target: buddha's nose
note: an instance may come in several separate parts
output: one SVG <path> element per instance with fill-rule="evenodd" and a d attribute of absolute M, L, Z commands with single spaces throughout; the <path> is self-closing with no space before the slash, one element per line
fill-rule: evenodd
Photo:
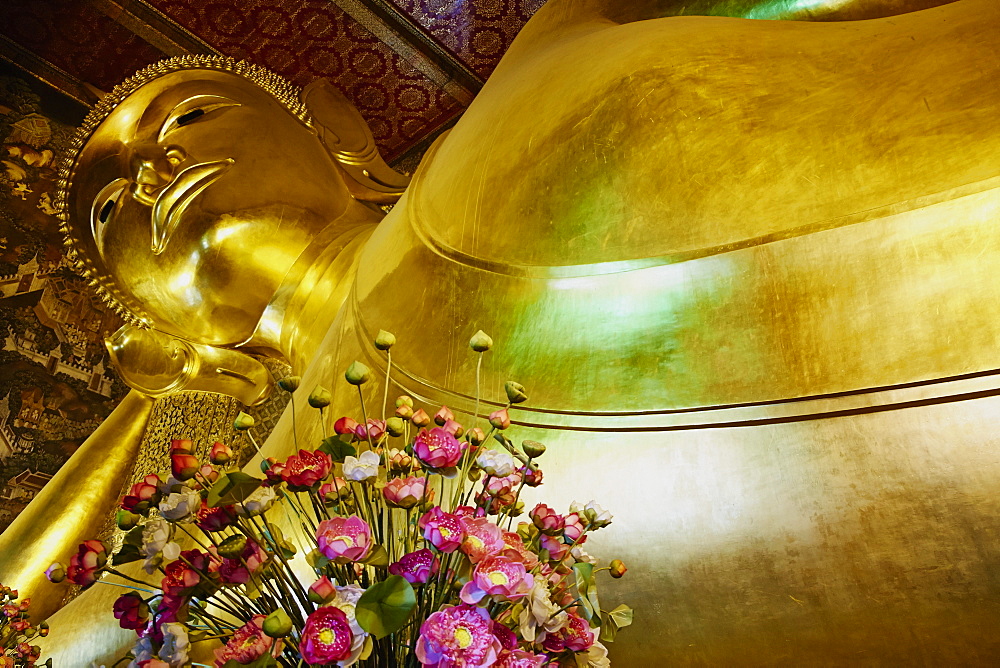
<path fill-rule="evenodd" d="M 182 148 L 175 146 L 163 146 L 150 142 L 138 142 L 130 145 L 130 168 L 133 175 L 132 195 L 136 200 L 151 206 L 155 203 L 156 198 L 161 190 L 171 183 L 178 170 L 178 166 L 182 164 L 187 157 Z"/>

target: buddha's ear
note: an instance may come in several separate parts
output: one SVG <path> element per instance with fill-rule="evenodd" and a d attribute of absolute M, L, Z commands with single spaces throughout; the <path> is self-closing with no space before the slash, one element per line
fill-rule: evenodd
<path fill-rule="evenodd" d="M 397 172 L 387 165 L 380 155 L 369 127 L 354 105 L 328 81 L 320 79 L 303 88 L 302 100 L 312 115 L 318 135 L 345 174 L 345 181 L 353 196 L 360 200 L 382 204 L 395 203 L 409 184 L 409 177 Z"/>

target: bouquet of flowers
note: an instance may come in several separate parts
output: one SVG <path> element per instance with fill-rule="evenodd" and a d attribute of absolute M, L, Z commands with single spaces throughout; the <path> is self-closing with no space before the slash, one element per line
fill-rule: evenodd
<path fill-rule="evenodd" d="M 51 666 L 51 660 L 47 660 L 44 664 L 36 664 L 41 651 L 39 646 L 28 644 L 33 638 L 48 636 L 48 626 L 44 621 L 36 626 L 28 622 L 30 598 L 25 598 L 18 603 L 18 591 L 0 584 L 0 603 L 3 613 L 0 619 L 0 668 L 30 668 L 37 665 Z"/>
<path fill-rule="evenodd" d="M 506 383 L 507 405 L 489 415 L 488 425 L 463 427 L 446 406 L 431 416 L 406 395 L 396 399 L 394 416 L 386 417 L 393 336 L 382 331 L 374 343 L 388 358 L 381 418 L 369 418 L 361 386 L 371 381 L 371 372 L 357 361 L 345 372 L 346 381 L 359 389 L 361 420 L 341 416 L 316 450 L 304 449 L 282 461 L 264 459 L 261 478 L 229 468 L 234 453 L 220 442 L 211 447 L 210 462 L 198 461 L 188 440 L 173 441 L 171 477 L 148 476 L 123 497 L 117 523 L 128 532 L 114 556 L 104 542 L 90 540 L 81 545 L 65 572 L 72 581 L 88 587 L 104 572 L 115 573 L 133 584 L 113 605 L 121 626 L 139 634 L 129 666 L 160 668 L 188 665 L 191 643 L 216 640 L 215 666 L 441 666 L 514 668 L 609 666 L 604 642 L 612 641 L 618 629 L 631 623 L 632 610 L 623 605 L 609 611 L 601 609 L 594 576 L 601 570 L 621 578 L 626 568 L 617 559 L 604 569 L 582 549 L 590 533 L 611 524 L 611 515 L 595 503 L 573 504 L 564 515 L 541 503 L 524 515 L 523 488 L 543 483 L 538 461 L 546 446 L 529 440 L 517 447 L 508 435 L 511 408 L 528 398 L 519 383 Z M 145 572 L 161 578 L 150 584 L 117 570 L 121 564 L 141 560 Z M 331 393 L 319 386 L 308 397 L 324 424 Z M 479 331 L 469 344 L 477 354 L 477 386 L 483 354 L 493 342 Z M 285 391 L 297 391 L 301 379 L 290 377 L 278 382 Z M 254 420 L 242 413 L 234 427 L 250 431 Z"/>

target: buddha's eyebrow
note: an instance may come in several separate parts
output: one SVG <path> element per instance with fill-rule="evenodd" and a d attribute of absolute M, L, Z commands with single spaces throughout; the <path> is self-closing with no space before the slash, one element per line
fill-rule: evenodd
<path fill-rule="evenodd" d="M 171 132 L 205 114 L 216 109 L 233 106 L 242 106 L 239 102 L 224 96 L 207 94 L 191 96 L 177 103 L 166 116 L 158 132 L 157 141 L 161 141 Z"/>

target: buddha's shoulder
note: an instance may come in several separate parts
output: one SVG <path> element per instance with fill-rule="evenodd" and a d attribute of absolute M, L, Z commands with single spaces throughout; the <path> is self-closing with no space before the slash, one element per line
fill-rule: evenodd
<path fill-rule="evenodd" d="M 428 156 L 409 195 L 410 218 L 437 245 L 471 257 L 527 266 L 557 266 L 687 255 L 824 226 L 883 207 L 900 207 L 1000 175 L 1000 134 L 994 121 L 1000 114 L 1000 59 L 1000 6 L 974 0 L 889 19 L 837 25 L 700 18 L 658 20 L 581 32 L 502 65 L 455 128 Z"/>

